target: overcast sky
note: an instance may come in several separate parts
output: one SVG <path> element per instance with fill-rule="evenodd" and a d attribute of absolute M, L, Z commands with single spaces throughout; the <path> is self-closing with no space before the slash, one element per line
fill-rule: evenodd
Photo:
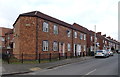
<path fill-rule="evenodd" d="M 28 12 L 32 11 L 36 11 L 36 10 L 51 16 L 66 22 L 70 24 L 73 24 L 75 22 L 89 29 L 94 31 L 94 25 L 96 25 L 96 31 L 98 32 L 102 32 L 102 34 L 106 34 L 107 36 L 111 36 L 113 38 L 117 40 L 118 38 L 118 3 L 120 0 L 0 0 L 0 27 L 4 27 L 13 28 L 13 24 L 19 15 L 19 14 Z"/>

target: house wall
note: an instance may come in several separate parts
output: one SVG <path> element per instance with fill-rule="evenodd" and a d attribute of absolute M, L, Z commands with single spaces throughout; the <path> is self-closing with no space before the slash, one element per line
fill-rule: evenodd
<path fill-rule="evenodd" d="M 39 26 L 38 31 L 38 49 L 39 53 L 58 53 L 59 51 L 59 43 L 64 43 L 65 45 L 65 52 L 69 53 L 72 52 L 72 29 L 65 27 L 62 25 L 60 25 L 56 23 L 52 22 L 39 18 L 38 19 L 38 28 Z M 47 40 L 49 43 L 49 51 L 42 51 L 42 42 L 43 40 Z M 49 32 L 43 32 L 42 29 L 42 25 L 44 21 L 47 21 L 49 25 Z M 54 41 L 58 42 L 58 51 L 53 51 L 53 43 Z M 58 34 L 54 34 L 53 31 L 54 33 L 53 29 L 55 23 L 58 27 Z M 68 51 L 67 44 L 69 43 L 71 46 L 71 51 Z M 65 31 L 70 30 L 71 32 L 71 33 L 70 37 L 67 36 L 67 32 Z"/>

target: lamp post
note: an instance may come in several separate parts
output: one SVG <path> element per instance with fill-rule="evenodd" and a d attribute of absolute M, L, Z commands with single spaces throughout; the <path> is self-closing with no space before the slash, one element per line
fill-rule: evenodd
<path fill-rule="evenodd" d="M 94 54 L 96 51 L 96 26 L 95 24 L 94 29 L 95 30 L 94 37 Z"/>

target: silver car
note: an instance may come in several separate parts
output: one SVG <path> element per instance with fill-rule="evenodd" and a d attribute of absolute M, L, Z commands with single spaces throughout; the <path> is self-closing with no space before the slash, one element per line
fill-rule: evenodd
<path fill-rule="evenodd" d="M 107 51 L 109 55 L 109 56 L 113 56 L 113 52 L 109 49 L 105 51 Z"/>
<path fill-rule="evenodd" d="M 96 50 L 95 58 L 98 57 L 108 57 L 109 55 L 106 50 L 98 50 L 97 52 Z"/>

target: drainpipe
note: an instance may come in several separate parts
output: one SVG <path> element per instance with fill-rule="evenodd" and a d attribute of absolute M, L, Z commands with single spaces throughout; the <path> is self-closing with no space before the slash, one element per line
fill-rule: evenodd
<path fill-rule="evenodd" d="M 72 31 L 72 54 L 74 52 L 73 45 L 74 45 L 73 42 L 73 28 Z"/>
<path fill-rule="evenodd" d="M 38 17 L 36 17 L 36 61 L 38 58 Z M 35 13 L 36 16 L 37 12 L 37 10 Z"/>
<path fill-rule="evenodd" d="M 94 55 L 96 51 L 96 26 L 95 24 L 95 29 L 94 40 Z"/>

